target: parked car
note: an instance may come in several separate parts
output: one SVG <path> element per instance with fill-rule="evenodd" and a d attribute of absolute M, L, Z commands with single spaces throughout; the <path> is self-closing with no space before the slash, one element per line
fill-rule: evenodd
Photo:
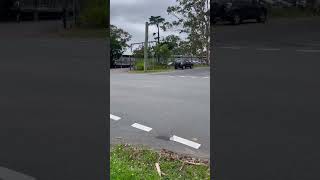
<path fill-rule="evenodd" d="M 192 63 L 195 64 L 200 64 L 202 63 L 198 60 L 192 60 Z"/>
<path fill-rule="evenodd" d="M 305 8 L 307 4 L 307 1 L 305 0 L 297 0 L 296 2 L 296 6 L 301 8 Z"/>
<path fill-rule="evenodd" d="M 175 65 L 174 63 L 175 69 L 180 69 L 178 68 L 184 69 L 188 68 L 192 69 L 193 67 L 193 63 L 191 61 L 187 60 L 179 60 L 175 61 Z"/>
<path fill-rule="evenodd" d="M 223 2 L 219 1 L 213 3 L 213 9 L 215 13 L 213 13 L 213 21 L 214 23 L 221 20 L 224 21 L 229 21 L 233 23 L 234 25 L 238 25 L 239 24 L 244 20 L 254 19 L 258 21 L 258 22 L 265 23 L 267 19 L 267 9 L 263 3 L 259 0 L 228 0 Z"/>

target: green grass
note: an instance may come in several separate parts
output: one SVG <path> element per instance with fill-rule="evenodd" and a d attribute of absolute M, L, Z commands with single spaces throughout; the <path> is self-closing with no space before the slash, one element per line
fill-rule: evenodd
<path fill-rule="evenodd" d="M 205 64 L 194 64 L 194 67 L 209 67 L 209 65 Z"/>
<path fill-rule="evenodd" d="M 59 32 L 58 34 L 60 37 L 69 38 L 105 38 L 107 37 L 107 33 L 106 29 L 98 28 L 85 28 L 75 27 L 73 28 Z"/>
<path fill-rule="evenodd" d="M 153 69 L 155 70 L 151 69 L 146 70 L 148 71 L 140 70 L 134 70 L 128 72 L 132 73 L 150 73 L 165 72 L 169 72 L 175 70 L 173 68 L 169 68 L 167 69 Z"/>
<path fill-rule="evenodd" d="M 110 165 L 110 176 L 112 180 L 122 180 L 126 179 L 135 180 L 169 180 L 173 179 L 177 180 L 181 179 L 206 180 L 210 180 L 210 169 L 206 163 L 197 165 L 190 164 L 181 162 L 182 160 L 171 158 L 169 157 L 174 157 L 161 153 L 157 152 L 143 147 L 132 146 L 126 145 L 117 145 L 112 148 L 111 152 Z M 163 173 L 161 177 L 159 176 L 154 163 L 159 163 L 162 174 Z"/>

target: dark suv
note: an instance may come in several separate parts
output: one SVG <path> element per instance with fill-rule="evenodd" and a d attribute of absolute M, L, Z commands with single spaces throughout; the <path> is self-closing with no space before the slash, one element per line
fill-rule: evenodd
<path fill-rule="evenodd" d="M 177 60 L 177 62 L 176 60 L 174 64 L 175 68 L 176 69 L 180 68 L 182 69 L 186 69 L 187 67 L 191 69 L 193 68 L 193 63 L 191 61 L 187 60 Z"/>
<path fill-rule="evenodd" d="M 214 23 L 220 20 L 227 21 L 229 21 L 236 25 L 241 23 L 244 20 L 252 19 L 256 19 L 257 21 L 262 23 L 266 22 L 267 18 L 267 9 L 264 5 L 262 1 L 258 0 L 216 0 L 216 1 L 212 3 L 213 15 L 213 23 Z"/>

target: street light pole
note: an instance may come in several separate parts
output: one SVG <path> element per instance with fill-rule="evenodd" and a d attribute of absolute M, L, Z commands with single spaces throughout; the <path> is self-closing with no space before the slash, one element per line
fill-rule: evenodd
<path fill-rule="evenodd" d="M 146 22 L 145 25 L 145 36 L 144 51 L 144 71 L 146 72 L 147 69 L 146 68 L 147 61 L 148 55 L 148 22 Z"/>

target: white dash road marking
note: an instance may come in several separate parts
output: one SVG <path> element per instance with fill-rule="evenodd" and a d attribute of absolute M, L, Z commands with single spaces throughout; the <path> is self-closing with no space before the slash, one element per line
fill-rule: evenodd
<path fill-rule="evenodd" d="M 202 145 L 200 144 L 186 139 L 173 135 L 174 136 L 170 137 L 170 140 L 173 141 L 178 142 L 185 145 L 192 147 L 196 149 L 200 149 L 198 148 Z"/>
<path fill-rule="evenodd" d="M 266 51 L 280 51 L 280 49 L 278 48 L 258 48 L 255 50 Z"/>
<path fill-rule="evenodd" d="M 305 50 L 301 49 L 303 50 L 297 50 L 295 51 L 300 52 L 313 53 L 319 53 L 320 51 L 320 50 Z"/>
<path fill-rule="evenodd" d="M 203 77 L 204 79 L 208 79 L 210 77 Z"/>
<path fill-rule="evenodd" d="M 152 128 L 146 126 L 136 123 L 132 124 L 131 126 L 144 131 L 150 132 L 152 129 Z"/>
<path fill-rule="evenodd" d="M 36 180 L 36 178 L 26 175 L 21 173 L 4 167 L 0 167 L 0 179 L 3 180 Z"/>
<path fill-rule="evenodd" d="M 187 76 L 178 76 L 183 78 Z"/>
<path fill-rule="evenodd" d="M 110 114 L 110 119 L 117 121 L 121 119 L 120 117 Z"/>

